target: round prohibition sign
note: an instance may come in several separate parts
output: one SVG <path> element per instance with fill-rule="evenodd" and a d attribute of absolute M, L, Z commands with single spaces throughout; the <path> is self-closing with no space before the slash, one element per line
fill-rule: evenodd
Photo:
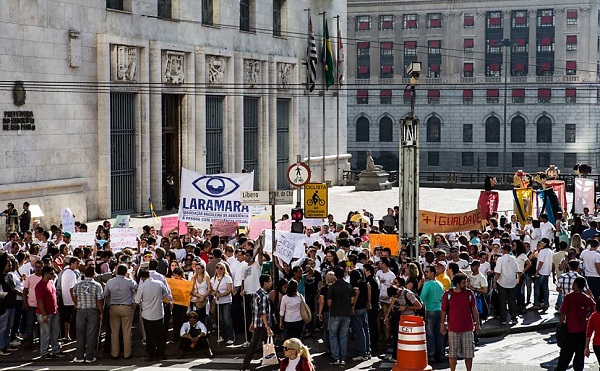
<path fill-rule="evenodd" d="M 300 187 L 304 185 L 309 182 L 311 177 L 311 173 L 310 169 L 307 164 L 302 162 L 298 162 L 293 164 L 288 168 L 287 173 L 287 178 L 291 185 L 296 187 Z"/>

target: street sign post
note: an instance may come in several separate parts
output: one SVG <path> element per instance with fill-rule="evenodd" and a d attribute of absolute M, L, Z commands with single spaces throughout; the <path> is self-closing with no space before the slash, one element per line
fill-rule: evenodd
<path fill-rule="evenodd" d="M 308 219 L 326 218 L 328 214 L 328 188 L 326 183 L 308 183 L 304 185 L 304 217 Z"/>

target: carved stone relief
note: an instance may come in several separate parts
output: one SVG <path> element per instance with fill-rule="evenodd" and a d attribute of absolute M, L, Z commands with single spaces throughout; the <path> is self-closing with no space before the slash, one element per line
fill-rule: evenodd
<path fill-rule="evenodd" d="M 221 56 L 207 56 L 207 76 L 209 85 L 222 85 L 225 81 L 225 66 L 226 68 L 225 58 Z"/>
<path fill-rule="evenodd" d="M 185 54 L 180 52 L 168 51 L 163 52 L 163 82 L 168 83 L 177 84 L 181 84 L 185 82 Z"/>
<path fill-rule="evenodd" d="M 139 62 L 138 48 L 122 45 L 114 45 L 112 50 L 111 67 L 111 73 L 112 81 L 133 82 L 137 81 L 137 66 Z"/>
<path fill-rule="evenodd" d="M 293 68 L 292 64 L 286 63 L 278 63 L 278 76 L 277 74 L 278 81 L 278 85 L 280 89 L 289 89 L 292 78 L 291 74 L 292 72 L 292 68 Z"/>
<path fill-rule="evenodd" d="M 245 82 L 248 87 L 253 88 L 261 83 L 260 75 L 261 71 L 260 70 L 261 62 L 257 60 L 245 60 Z"/>

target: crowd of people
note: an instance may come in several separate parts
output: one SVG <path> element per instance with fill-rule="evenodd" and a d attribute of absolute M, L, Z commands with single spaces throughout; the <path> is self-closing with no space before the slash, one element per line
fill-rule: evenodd
<path fill-rule="evenodd" d="M 395 254 L 390 247 L 370 246 L 369 234 L 396 233 L 399 209 L 393 207 L 379 220 L 366 211 L 349 213 L 344 221 L 336 221 L 333 214 L 319 227 L 306 227 L 302 242 L 306 255 L 288 262 L 263 249 L 264 235 L 253 241 L 241 232 L 233 236 L 213 236 L 211 227 L 203 230 L 190 225 L 186 234 L 144 226 L 136 245 L 116 252 L 111 249 L 109 220 L 96 228 L 96 246 L 72 246 L 71 234 L 54 225 L 47 230 L 36 222 L 18 215 L 13 206 L 7 216 L 13 224 L 1 251 L 0 268 L 2 290 L 0 312 L 0 355 L 5 356 L 20 348 L 31 349 L 39 327 L 40 358 L 48 360 L 66 355 L 60 347 L 74 338 L 77 348 L 73 362 L 96 362 L 99 337 L 113 358 L 132 358 L 132 330 L 138 332 L 146 347 L 148 361 L 164 359 L 167 343 L 177 344 L 180 357 L 198 352 L 212 358 L 209 335 L 228 347 L 243 344 L 247 351 L 241 370 L 248 369 L 255 354 L 270 336 L 283 351 L 282 370 L 314 368 L 302 339 L 313 337 L 322 339 L 332 365 L 344 366 L 349 360 L 348 341 L 352 335 L 356 349 L 353 361 L 365 361 L 396 343 L 401 315 L 421 315 L 426 321 L 427 354 L 430 362 L 438 362 L 448 356 L 452 371 L 461 356 L 470 371 L 481 324 L 487 317 L 498 316 L 503 325 L 514 324 L 526 310 L 545 311 L 549 309 L 549 280 L 555 282 L 560 297 L 555 309 L 561 312 L 561 321 L 568 324 L 567 336 L 578 337 L 560 350 L 559 371 L 574 356 L 583 362 L 594 328 L 586 332 L 587 315 L 577 326 L 571 323 L 583 315 L 574 309 L 580 303 L 572 293 L 586 296 L 584 308 L 593 308 L 600 292 L 600 231 L 590 212 L 568 220 L 558 213 L 554 224 L 544 214 L 521 225 L 515 216 L 493 216 L 485 228 L 463 233 L 421 235 L 414 249 L 403 243 Z M 189 305 L 176 304 L 166 278 L 193 281 Z M 87 225 L 76 222 L 76 232 L 87 231 Z M 589 324 L 600 328 L 600 319 L 593 317 Z M 600 335 L 594 336 L 593 346 L 600 347 Z M 394 361 L 396 352 L 394 347 L 388 357 Z"/>

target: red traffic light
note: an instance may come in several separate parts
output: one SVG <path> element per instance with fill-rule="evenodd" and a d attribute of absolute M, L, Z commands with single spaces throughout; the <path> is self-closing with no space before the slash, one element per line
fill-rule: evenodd
<path fill-rule="evenodd" d="M 302 221 L 304 218 L 304 213 L 302 208 L 297 208 L 292 210 L 291 214 L 293 222 L 294 221 Z"/>

